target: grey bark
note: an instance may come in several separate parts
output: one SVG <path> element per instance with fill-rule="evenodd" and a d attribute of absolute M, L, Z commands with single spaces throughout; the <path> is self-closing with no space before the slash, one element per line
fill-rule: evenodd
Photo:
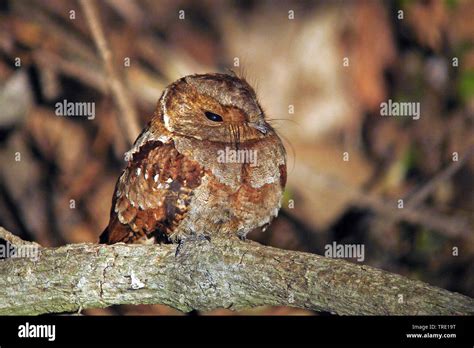
<path fill-rule="evenodd" d="M 224 239 L 187 241 L 175 256 L 177 245 L 115 245 L 77 244 L 56 248 L 41 248 L 39 258 L 13 258 L 0 262 L 0 315 L 34 315 L 48 313 L 72 312 L 87 308 L 106 307 L 115 304 L 165 304 L 183 311 L 223 308 L 240 309 L 263 305 L 282 305 L 340 314 L 369 315 L 439 315 L 474 314 L 474 299 L 371 267 L 301 252 L 283 250 L 260 245 L 254 242 Z"/>

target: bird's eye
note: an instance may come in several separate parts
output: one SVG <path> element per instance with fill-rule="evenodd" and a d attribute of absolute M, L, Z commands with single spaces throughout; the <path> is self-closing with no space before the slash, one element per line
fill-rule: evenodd
<path fill-rule="evenodd" d="M 205 116 L 210 120 L 216 122 L 222 122 L 223 120 L 223 118 L 219 115 L 209 111 L 205 111 Z"/>

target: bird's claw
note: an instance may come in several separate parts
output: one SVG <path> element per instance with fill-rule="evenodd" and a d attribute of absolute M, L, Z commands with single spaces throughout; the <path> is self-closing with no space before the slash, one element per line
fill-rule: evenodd
<path fill-rule="evenodd" d="M 211 242 L 211 238 L 209 235 L 203 234 L 193 234 L 188 236 L 180 238 L 178 242 L 178 245 L 175 252 L 175 257 L 177 257 L 181 251 L 184 245 L 190 242 L 197 242 L 206 240 L 207 242 Z"/>

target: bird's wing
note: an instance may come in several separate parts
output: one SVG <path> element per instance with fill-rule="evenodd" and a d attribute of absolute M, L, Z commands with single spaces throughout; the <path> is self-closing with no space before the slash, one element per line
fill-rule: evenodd
<path fill-rule="evenodd" d="M 149 140 L 133 152 L 133 157 L 117 182 L 113 198 L 109 224 L 100 238 L 100 242 L 110 244 L 118 242 L 132 243 L 144 237 L 163 237 L 170 235 L 184 217 L 188 209 L 194 189 L 200 185 L 203 169 L 199 164 L 178 152 L 172 140 L 165 143 L 155 140 Z"/>

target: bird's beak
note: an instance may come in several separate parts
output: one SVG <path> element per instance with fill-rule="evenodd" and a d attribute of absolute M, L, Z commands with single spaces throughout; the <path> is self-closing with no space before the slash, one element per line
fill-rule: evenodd
<path fill-rule="evenodd" d="M 257 130 L 263 134 L 266 134 L 268 132 L 268 128 L 265 123 L 259 123 L 249 122 L 248 125 L 253 128 Z"/>

